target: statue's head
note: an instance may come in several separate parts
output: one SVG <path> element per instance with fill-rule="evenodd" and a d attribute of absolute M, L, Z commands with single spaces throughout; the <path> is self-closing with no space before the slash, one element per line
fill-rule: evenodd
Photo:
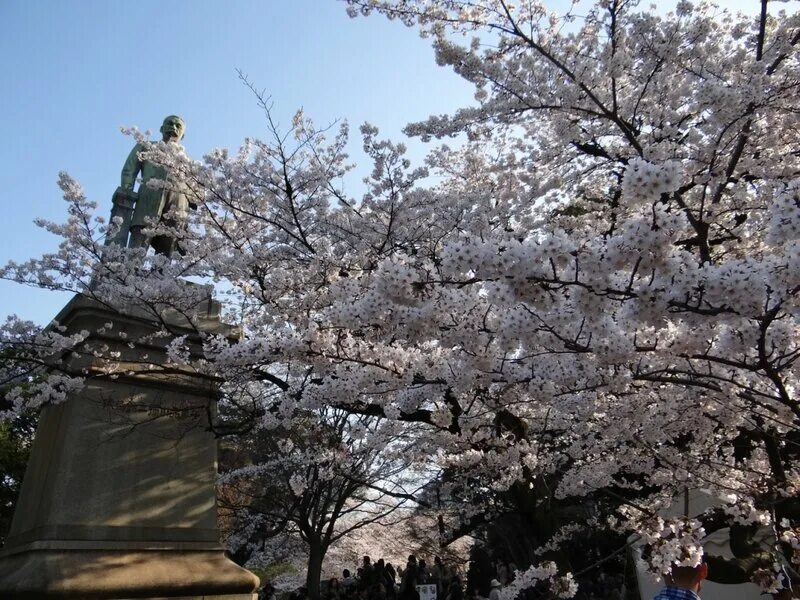
<path fill-rule="evenodd" d="M 185 133 L 186 126 L 184 120 L 180 117 L 176 115 L 170 115 L 165 118 L 160 129 L 163 141 L 167 141 L 174 140 L 178 141 L 182 139 Z"/>

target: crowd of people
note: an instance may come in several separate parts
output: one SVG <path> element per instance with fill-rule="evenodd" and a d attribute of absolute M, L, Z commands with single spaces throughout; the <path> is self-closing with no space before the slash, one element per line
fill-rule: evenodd
<path fill-rule="evenodd" d="M 364 556 L 361 564 L 354 573 L 345 568 L 340 578 L 334 577 L 321 583 L 321 600 L 500 600 L 502 589 L 514 581 L 517 569 L 515 564 L 497 560 L 486 560 L 482 569 L 474 562 L 470 563 L 468 588 L 465 594 L 461 578 L 456 569 L 446 566 L 438 556 L 430 566 L 423 560 L 411 554 L 405 566 L 395 568 L 392 564 L 381 559 L 373 563 L 371 557 Z M 699 595 L 702 584 L 708 575 L 708 566 L 702 563 L 694 567 L 675 567 L 665 579 L 666 586 L 653 600 L 701 600 Z M 599 573 L 586 588 L 578 591 L 575 600 L 621 599 L 626 597 L 624 575 Z M 259 591 L 259 600 L 271 600 L 277 597 L 286 600 L 308 600 L 305 587 L 277 596 L 275 587 L 266 580 Z M 532 600 L 541 596 L 530 589 L 521 591 L 517 600 Z M 789 595 L 785 594 L 777 597 L 789 599 Z"/>
<path fill-rule="evenodd" d="M 418 586 L 426 585 L 435 586 L 437 600 L 464 600 L 464 595 L 461 578 L 454 570 L 446 566 L 438 556 L 430 566 L 424 559 L 418 560 L 415 555 L 410 555 L 405 566 L 396 567 L 382 558 L 373 563 L 371 557 L 364 556 L 361 564 L 354 574 L 348 569 L 344 569 L 341 579 L 333 578 L 329 581 L 324 596 L 326 600 L 420 600 Z"/>

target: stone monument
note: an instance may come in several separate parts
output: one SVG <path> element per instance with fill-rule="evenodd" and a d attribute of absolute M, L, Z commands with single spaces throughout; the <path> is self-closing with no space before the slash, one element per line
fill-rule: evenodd
<path fill-rule="evenodd" d="M 235 339 L 237 332 L 219 320 L 219 304 L 208 295 L 188 315 L 164 311 L 159 320 L 131 307 L 115 309 L 81 296 L 74 297 L 53 321 L 70 332 L 89 331 L 88 346 L 105 347 L 102 353 L 67 354 L 57 358 L 61 369 L 88 374 L 85 387 L 60 404 L 47 407 L 42 412 L 6 546 L 0 553 L 0 597 L 4 600 L 29 599 L 177 599 L 255 600 L 259 578 L 226 558 L 219 543 L 215 492 L 217 445 L 209 426 L 213 421 L 220 382 L 212 376 L 170 364 L 165 350 L 169 339 L 152 335 L 166 327 L 175 335 L 186 335 L 191 354 L 200 354 L 200 333 L 209 332 Z"/>

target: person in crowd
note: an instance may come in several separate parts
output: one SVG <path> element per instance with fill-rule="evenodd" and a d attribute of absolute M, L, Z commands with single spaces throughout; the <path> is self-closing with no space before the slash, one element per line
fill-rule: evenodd
<path fill-rule="evenodd" d="M 327 596 L 328 600 L 344 600 L 344 591 L 338 579 L 334 577 L 330 579 L 328 585 Z"/>
<path fill-rule="evenodd" d="M 440 557 L 436 556 L 434 559 L 434 564 L 430 570 L 430 582 L 435 584 L 437 587 L 437 598 L 439 599 L 444 598 L 450 583 L 449 579 L 447 575 L 447 571 Z"/>
<path fill-rule="evenodd" d="M 427 584 L 430 582 L 430 573 L 427 566 L 425 559 L 420 559 L 418 563 L 418 567 L 417 582 L 418 585 Z"/>
<path fill-rule="evenodd" d="M 376 572 L 376 576 L 375 578 L 377 583 L 383 586 L 385 597 L 389 599 L 395 599 L 394 575 L 389 572 L 388 568 L 390 565 L 386 564 L 383 558 L 380 558 L 375 565 Z"/>
<path fill-rule="evenodd" d="M 400 600 L 419 600 L 419 595 L 416 587 L 418 584 L 418 567 L 416 557 L 412 553 L 409 557 L 404 571 L 402 577 L 400 589 Z"/>
<path fill-rule="evenodd" d="M 708 564 L 702 563 L 694 567 L 683 567 L 677 566 L 673 568 L 669 576 L 665 577 L 666 587 L 659 592 L 654 598 L 654 600 L 700 600 L 699 594 L 703 580 L 707 579 L 708 573 Z"/>
<path fill-rule="evenodd" d="M 340 594 L 342 600 L 351 600 L 354 595 L 353 593 L 356 587 L 356 582 L 348 569 L 343 569 L 341 580 L 339 579 Z"/>
<path fill-rule="evenodd" d="M 386 574 L 387 580 L 390 582 L 393 592 L 396 588 L 396 582 L 397 574 L 393 565 L 389 561 L 386 564 Z"/>
<path fill-rule="evenodd" d="M 348 589 L 352 588 L 356 583 L 355 579 L 351 575 L 350 569 L 344 569 L 342 573 L 342 579 L 341 584 L 343 588 Z"/>
<path fill-rule="evenodd" d="M 365 555 L 362 559 L 362 564 L 359 570 L 358 587 L 360 593 L 368 597 L 370 592 L 374 586 L 374 569 L 369 556 Z"/>
<path fill-rule="evenodd" d="M 490 583 L 490 587 L 489 600 L 500 600 L 500 589 L 502 588 L 502 584 L 496 579 L 492 579 Z"/>
<path fill-rule="evenodd" d="M 383 559 L 379 559 L 371 567 L 370 575 L 367 589 L 368 589 L 370 600 L 372 600 L 382 594 L 379 588 L 383 587 L 384 589 L 382 593 L 384 598 L 386 596 L 385 583 L 385 565 Z"/>
<path fill-rule="evenodd" d="M 456 573 L 449 580 L 449 582 L 444 600 L 464 600 L 463 590 L 460 578 Z M 437 594 L 437 598 L 439 597 Z"/>
<path fill-rule="evenodd" d="M 370 600 L 387 600 L 388 596 L 387 589 L 383 582 L 375 584 L 377 585 L 372 589 L 374 590 L 370 597 Z"/>

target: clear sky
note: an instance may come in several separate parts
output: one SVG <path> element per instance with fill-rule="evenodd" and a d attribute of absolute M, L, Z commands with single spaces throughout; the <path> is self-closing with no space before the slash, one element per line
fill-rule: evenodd
<path fill-rule="evenodd" d="M 299 106 L 319 124 L 346 118 L 357 140 L 359 124 L 368 120 L 396 139 L 403 125 L 434 112 L 444 112 L 471 101 L 471 89 L 452 73 L 436 66 L 429 44 L 410 29 L 380 17 L 349 19 L 342 4 L 332 0 L 124 1 L 118 0 L 1 0 L 0 5 L 0 67 L 5 85 L 0 95 L 0 131 L 5 142 L 0 148 L 0 191 L 4 213 L 0 231 L 0 262 L 20 260 L 57 248 L 58 239 L 31 224 L 36 216 L 62 221 L 65 209 L 55 182 L 59 171 L 65 170 L 82 183 L 89 198 L 98 202 L 105 216 L 123 163 L 133 143 L 118 128 L 133 125 L 156 132 L 164 116 L 175 112 L 188 122 L 184 146 L 196 159 L 215 147 L 237 147 L 245 136 L 265 136 L 264 119 L 251 92 L 239 83 L 235 69 L 241 68 L 260 87 L 272 95 L 279 120 L 285 124 Z M 68 298 L 0 281 L 0 319 L 11 313 L 46 323 Z"/>
<path fill-rule="evenodd" d="M 62 222 L 65 212 L 56 183 L 58 171 L 65 170 L 82 183 L 89 198 L 97 201 L 105 217 L 110 207 L 110 197 L 119 182 L 119 171 L 133 143 L 118 131 L 122 125 L 157 131 L 164 116 L 175 113 L 187 121 L 186 149 L 196 159 L 216 147 L 236 148 L 244 137 L 265 136 L 264 119 L 251 93 L 237 81 L 237 67 L 274 98 L 276 116 L 285 124 L 299 106 L 319 124 L 346 118 L 357 140 L 357 126 L 366 120 L 380 127 L 382 134 L 400 140 L 403 125 L 435 113 L 444 113 L 472 102 L 472 89 L 449 70 L 436 66 L 429 42 L 419 38 L 415 31 L 378 16 L 350 20 L 343 4 L 332 0 L 81 0 L 0 0 L 0 70 L 4 84 L 0 96 L 0 199 L 4 213 L 0 228 L 0 265 L 57 249 L 58 239 L 32 225 L 36 216 Z M 11 313 L 45 324 L 69 298 L 0 281 L 0 319 Z M 727 0 L 724 4 L 754 11 L 759 4 L 754 0 Z M 794 3 L 776 5 L 792 10 Z"/>

